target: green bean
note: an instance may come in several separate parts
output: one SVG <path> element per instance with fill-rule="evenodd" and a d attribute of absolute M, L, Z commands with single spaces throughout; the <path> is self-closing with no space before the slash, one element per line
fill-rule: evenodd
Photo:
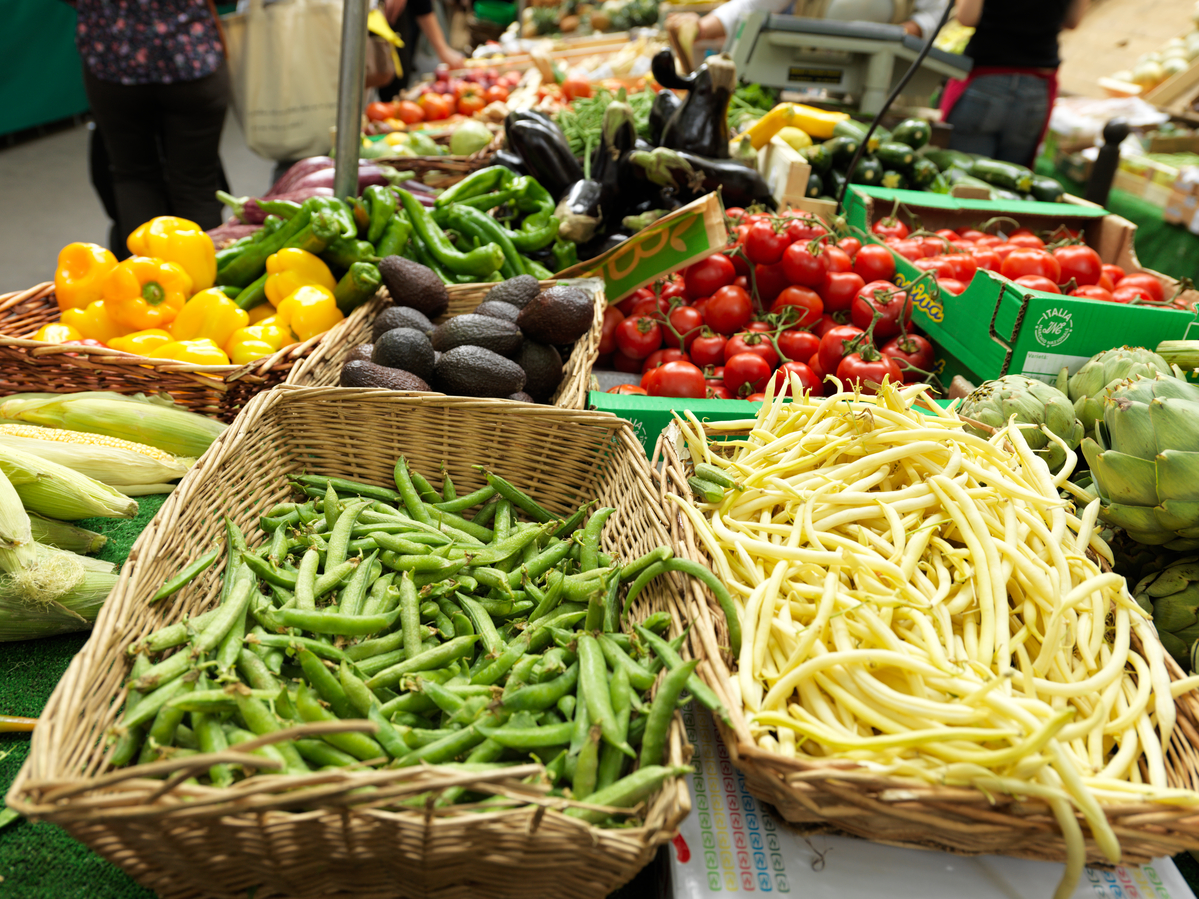
<path fill-rule="evenodd" d="M 219 550 L 213 550 L 188 565 L 174 577 L 167 581 L 148 602 L 152 605 L 170 596 L 192 581 L 215 561 L 219 554 Z"/>
<path fill-rule="evenodd" d="M 354 718 L 358 713 L 338 679 L 315 654 L 302 647 L 297 654 L 304 675 L 322 699 L 328 703 L 338 718 Z"/>
<path fill-rule="evenodd" d="M 583 634 L 578 639 L 578 649 L 580 668 L 580 677 L 589 711 L 590 719 L 601 726 L 605 741 L 630 757 L 634 756 L 632 748 L 628 746 L 613 709 L 607 682 L 607 667 L 597 640 L 588 634 Z"/>
<path fill-rule="evenodd" d="M 394 469 L 394 478 L 399 494 L 409 515 L 416 521 L 426 524 L 433 523 L 428 510 L 418 494 L 409 471 L 406 459 L 402 456 L 397 459 Z"/>
<path fill-rule="evenodd" d="M 619 808 L 629 808 L 634 807 L 653 793 L 669 778 L 691 773 L 692 769 L 687 766 L 673 766 L 669 767 L 653 765 L 639 769 L 606 788 L 600 789 L 588 797 L 588 803 L 599 806 Z M 567 815 L 582 819 L 593 824 L 601 823 L 608 814 L 603 811 L 573 807 L 566 811 Z"/>
<path fill-rule="evenodd" d="M 697 675 L 692 674 L 687 681 L 686 688 L 701 704 L 720 717 L 732 728 L 732 724 L 728 711 L 711 688 L 706 685 Z M 665 665 L 672 669 L 682 666 L 683 661 L 676 651 L 669 643 L 640 625 L 634 625 L 638 635 L 657 655 Z"/>
<path fill-rule="evenodd" d="M 553 679 L 542 683 L 520 687 L 504 697 L 501 704 L 505 707 L 516 710 L 542 710 L 550 708 L 577 685 L 579 678 L 579 665 L 576 661 L 564 673 Z"/>
<path fill-rule="evenodd" d="M 503 746 L 514 749 L 526 749 L 562 746 L 569 742 L 573 723 L 568 722 L 544 727 L 515 728 L 517 727 L 480 728 L 487 738 L 493 740 Z"/>
<path fill-rule="evenodd" d="M 648 715 L 642 742 L 639 760 L 642 767 L 662 763 L 665 758 L 668 732 L 679 698 L 698 665 L 698 660 L 693 660 L 671 669 L 663 679 L 654 698 Z"/>
<path fill-rule="evenodd" d="M 489 485 L 461 497 L 453 496 L 447 496 L 444 501 L 433 504 L 433 508 L 443 512 L 459 513 L 486 502 L 496 495 L 496 489 Z"/>
<path fill-rule="evenodd" d="M 273 648 L 288 649 L 306 649 L 319 657 L 339 662 L 346 658 L 346 654 L 340 649 L 331 644 L 320 640 L 283 634 L 267 634 L 258 637 L 259 643 Z"/>
<path fill-rule="evenodd" d="M 322 768 L 327 767 L 344 767 L 357 764 L 357 760 L 352 756 L 338 749 L 321 739 L 307 738 L 298 738 L 294 744 L 300 755 L 308 761 Z"/>
<path fill-rule="evenodd" d="M 508 500 L 514 506 L 521 509 L 538 522 L 547 523 L 554 520 L 554 516 L 538 504 L 529 496 L 504 479 L 477 466 L 475 467 L 485 475 L 489 485 L 493 487 L 499 495 Z"/>
<path fill-rule="evenodd" d="M 610 634 L 599 634 L 597 640 L 606 661 L 613 671 L 624 669 L 632 686 L 641 691 L 649 690 L 653 685 L 655 678 L 654 674 L 626 654 L 619 646 Z"/>
<path fill-rule="evenodd" d="M 375 674 L 367 680 L 367 686 L 374 689 L 380 686 L 390 687 L 397 683 L 403 675 L 420 671 L 441 667 L 457 659 L 471 654 L 478 639 L 477 634 L 469 637 L 456 637 L 433 649 L 421 652 Z"/>
<path fill-rule="evenodd" d="M 237 695 L 236 700 L 240 716 L 251 732 L 259 736 L 264 736 L 282 729 L 277 718 L 262 701 L 252 696 Z M 286 763 L 288 771 L 292 773 L 307 773 L 309 769 L 290 740 L 285 740 L 273 744 Z"/>

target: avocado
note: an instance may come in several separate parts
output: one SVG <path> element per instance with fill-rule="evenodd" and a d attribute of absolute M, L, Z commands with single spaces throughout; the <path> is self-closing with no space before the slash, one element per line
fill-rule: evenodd
<path fill-rule="evenodd" d="M 430 385 L 410 372 L 386 367 L 365 360 L 351 360 L 342 367 L 339 384 L 343 387 L 368 387 L 404 391 L 431 391 Z"/>
<path fill-rule="evenodd" d="M 383 333 L 394 328 L 403 327 L 416 329 L 422 333 L 428 334 L 433 330 L 434 326 L 427 316 L 418 310 L 407 306 L 392 306 L 383 310 L 376 318 L 372 326 L 372 341 L 378 339 Z"/>
<path fill-rule="evenodd" d="M 373 343 L 366 343 L 353 348 L 349 352 L 346 359 L 347 362 L 357 359 L 365 361 L 371 361 L 374 346 Z"/>
<path fill-rule="evenodd" d="M 505 356 L 513 356 L 519 349 L 523 339 L 521 330 L 515 323 L 484 315 L 469 313 L 450 318 L 435 328 L 430 337 L 434 349 L 445 352 L 459 346 L 468 345 L 479 346 Z"/>
<path fill-rule="evenodd" d="M 378 267 L 384 283 L 395 304 L 413 307 L 431 319 L 442 315 L 448 308 L 449 300 L 445 285 L 432 269 L 400 256 L 388 256 L 380 260 Z"/>
<path fill-rule="evenodd" d="M 586 333 L 592 324 L 595 312 L 594 298 L 588 292 L 577 287 L 557 285 L 542 292 L 521 311 L 516 323 L 528 338 L 544 343 L 562 345 L 571 343 Z"/>
<path fill-rule="evenodd" d="M 520 309 L 508 303 L 499 301 L 485 301 L 476 308 L 475 314 L 497 318 L 515 323 L 516 320 L 520 313 Z"/>
<path fill-rule="evenodd" d="M 524 371 L 526 376 L 525 391 L 539 402 L 545 402 L 549 400 L 563 379 L 563 360 L 555 347 L 526 340 L 515 360 Z"/>
<path fill-rule="evenodd" d="M 542 291 L 536 278 L 529 275 L 521 275 L 502 282 L 493 287 L 484 297 L 484 302 L 490 302 L 495 301 L 507 303 L 521 310 Z"/>
<path fill-rule="evenodd" d="M 518 402 L 529 403 L 535 403 L 536 401 L 527 393 L 523 391 L 518 391 L 506 397 L 507 399 Z"/>
<path fill-rule="evenodd" d="M 448 394 L 483 397 L 506 397 L 523 389 L 526 379 L 525 371 L 514 362 L 490 350 L 477 346 L 465 345 L 453 348 L 443 353 L 436 365 L 435 381 L 437 388 Z"/>
<path fill-rule="evenodd" d="M 429 339 L 426 335 L 412 328 L 395 328 L 382 334 L 375 343 L 371 357 L 371 361 L 378 365 L 407 371 L 424 380 L 429 380 L 433 377 L 435 362 L 434 351 Z"/>

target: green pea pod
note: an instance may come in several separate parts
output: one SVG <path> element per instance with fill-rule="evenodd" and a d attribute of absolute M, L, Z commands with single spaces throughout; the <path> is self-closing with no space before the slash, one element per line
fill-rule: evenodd
<path fill-rule="evenodd" d="M 398 683 L 404 675 L 429 669 L 442 667 L 459 658 L 472 654 L 479 635 L 455 637 L 435 648 L 423 651 L 375 674 L 366 681 L 368 688 L 391 687 Z"/>
<path fill-rule="evenodd" d="M 331 745 L 362 761 L 384 757 L 388 755 L 379 743 L 363 733 L 348 732 L 324 734 L 323 739 Z M 302 685 L 297 694 L 296 708 L 302 719 L 307 722 L 339 721 L 339 717 L 321 706 L 314 691 Z"/>
<path fill-rule="evenodd" d="M 652 765 L 637 770 L 608 787 L 596 791 L 588 797 L 588 803 L 593 805 L 620 808 L 632 808 L 651 795 L 669 778 L 693 773 L 689 766 L 668 767 Z M 596 824 L 601 823 L 608 814 L 604 811 L 574 807 L 567 810 L 565 814 Z"/>
<path fill-rule="evenodd" d="M 641 767 L 662 763 L 665 759 L 668 730 L 679 698 L 698 665 L 698 660 L 693 660 L 671 669 L 660 684 L 650 709 L 642 739 L 639 763 Z"/>
<path fill-rule="evenodd" d="M 581 680 L 591 720 L 601 727 L 606 742 L 630 757 L 634 757 L 635 753 L 627 743 L 612 705 L 607 678 L 607 667 L 597 640 L 588 634 L 584 634 L 577 638 Z"/>
<path fill-rule="evenodd" d="M 170 596 L 192 581 L 215 561 L 219 554 L 219 550 L 213 550 L 186 566 L 179 574 L 165 583 L 149 601 L 150 605 Z"/>

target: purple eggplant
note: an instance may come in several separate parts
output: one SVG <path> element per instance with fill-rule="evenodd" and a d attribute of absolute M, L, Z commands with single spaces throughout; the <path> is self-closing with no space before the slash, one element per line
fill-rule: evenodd
<path fill-rule="evenodd" d="M 380 185 L 386 186 L 396 182 L 398 173 L 394 168 L 371 163 L 365 163 L 359 166 L 358 177 L 358 191 L 359 195 L 367 186 Z M 309 172 L 290 185 L 289 192 L 319 187 L 333 189 L 336 169 L 328 168 Z"/>
<path fill-rule="evenodd" d="M 217 227 L 206 232 L 217 247 L 226 241 L 234 241 L 250 235 L 261 229 L 259 224 L 245 224 L 233 219 Z"/>
<path fill-rule="evenodd" d="M 221 191 L 216 192 L 218 199 L 232 210 L 237 219 L 248 224 L 261 224 L 269 214 L 259 206 L 259 201 L 290 201 L 301 203 L 313 196 L 333 197 L 333 189 L 323 187 L 314 187 L 277 194 L 269 195 L 261 198 L 235 197 Z"/>
<path fill-rule="evenodd" d="M 292 184 L 311 172 L 317 171 L 335 166 L 335 160 L 327 156 L 316 156 L 300 160 L 287 169 L 272 187 L 266 196 L 273 196 L 277 193 L 284 193 L 290 190 Z"/>

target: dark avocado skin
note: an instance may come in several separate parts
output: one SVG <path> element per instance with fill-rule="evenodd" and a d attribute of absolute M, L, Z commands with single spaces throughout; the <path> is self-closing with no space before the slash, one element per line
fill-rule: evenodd
<path fill-rule="evenodd" d="M 410 328 L 395 328 L 382 334 L 374 344 L 371 361 L 379 365 L 407 371 L 426 381 L 433 377 L 435 361 L 434 351 L 428 337 L 418 330 Z"/>
<path fill-rule="evenodd" d="M 475 314 L 496 318 L 515 323 L 520 311 L 518 307 L 506 302 L 493 300 L 481 303 L 475 310 Z"/>
<path fill-rule="evenodd" d="M 351 360 L 343 366 L 340 377 L 340 387 L 363 387 L 378 388 L 402 391 L 431 391 L 429 384 L 409 372 L 389 368 L 364 360 Z"/>
<path fill-rule="evenodd" d="M 592 323 L 594 315 L 594 299 L 585 291 L 576 287 L 557 285 L 546 290 L 522 310 L 517 322 L 527 338 L 546 344 L 565 345 L 573 342 L 587 332 Z"/>
<path fill-rule="evenodd" d="M 553 346 L 526 340 L 516 360 L 526 374 L 525 392 L 532 396 L 538 402 L 547 402 L 561 382 L 564 374 L 561 356 Z"/>
<path fill-rule="evenodd" d="M 487 349 L 475 346 L 465 345 L 443 352 L 437 362 L 434 382 L 437 388 L 448 394 L 482 397 L 506 397 L 525 388 L 526 374 L 515 362 Z"/>
<path fill-rule="evenodd" d="M 372 341 L 377 340 L 380 335 L 393 328 L 400 327 L 406 327 L 413 328 L 427 334 L 433 330 L 434 326 L 424 314 L 418 310 L 407 306 L 392 306 L 383 310 L 378 316 L 372 326 Z"/>
<path fill-rule="evenodd" d="M 431 320 L 447 312 L 449 299 L 444 283 L 430 268 L 400 256 L 388 256 L 379 261 L 378 268 L 394 304 L 401 306 L 409 306 L 417 309 Z"/>
<path fill-rule="evenodd" d="M 507 303 L 521 310 L 541 292 L 539 282 L 530 275 L 521 275 L 500 283 L 487 292 L 484 298 L 484 302 L 498 301 Z"/>
<path fill-rule="evenodd" d="M 504 356 L 510 356 L 519 351 L 523 338 L 521 329 L 513 322 L 489 316 L 471 313 L 452 317 L 436 327 L 430 336 L 433 348 L 444 353 L 460 346 L 471 345 L 485 348 Z"/>

